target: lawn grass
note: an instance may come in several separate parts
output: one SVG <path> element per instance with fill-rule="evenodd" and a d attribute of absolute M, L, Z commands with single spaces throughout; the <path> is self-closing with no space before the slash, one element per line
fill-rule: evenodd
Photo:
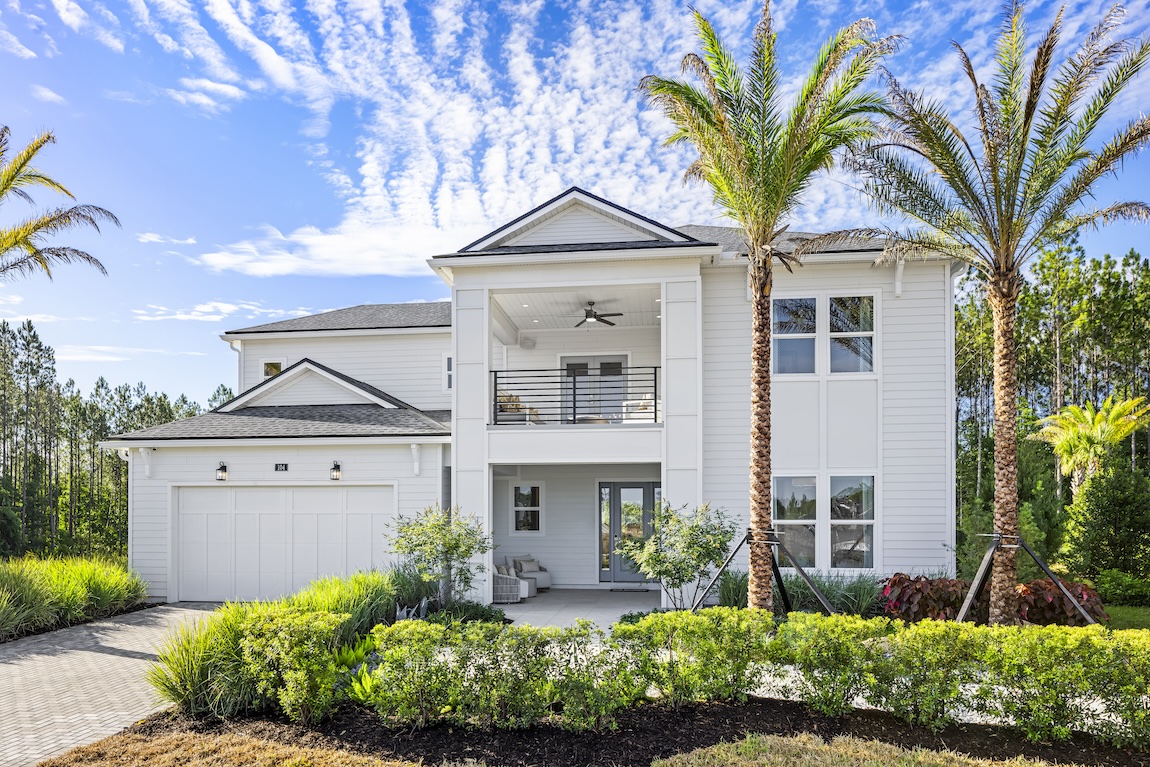
<path fill-rule="evenodd" d="M 150 767 L 174 767 L 194 764 L 198 767 L 395 767 L 419 767 L 413 763 L 378 759 L 341 750 L 302 747 L 273 742 L 246 735 L 182 732 L 153 737 L 132 733 L 116 735 L 40 763 L 39 767 L 124 767 L 146 763 Z M 912 751 L 876 742 L 841 736 L 828 744 L 812 734 L 787 737 L 751 735 L 743 740 L 702 749 L 655 762 L 653 767 L 994 767 L 998 766 L 1039 767 L 1050 763 L 1019 758 L 1007 761 L 975 759 L 948 752 L 917 749 Z M 463 767 L 457 763 L 444 763 L 441 767 Z"/>
<path fill-rule="evenodd" d="M 1111 619 L 1106 624 L 1109 628 L 1117 630 L 1126 629 L 1150 629 L 1150 607 L 1107 606 L 1106 609 Z"/>
<path fill-rule="evenodd" d="M 381 760 L 344 751 L 301 747 L 275 743 L 248 736 L 229 734 L 214 734 L 176 733 L 153 738 L 137 734 L 122 734 L 106 738 L 93 744 L 73 749 L 60 756 L 41 762 L 38 767 L 122 767 L 145 764 L 151 767 L 172 767 L 192 765 L 199 767 L 419 767 L 413 763 Z"/>
<path fill-rule="evenodd" d="M 119 562 L 104 559 L 75 557 L 42 559 L 30 556 L 0 561 L 0 642 L 29 634 L 106 617 L 130 610 L 143 603 L 147 595 L 147 584 Z"/>
<path fill-rule="evenodd" d="M 910 751 L 886 744 L 849 737 L 839 737 L 829 744 L 812 734 L 788 737 L 752 735 L 743 740 L 702 749 L 655 762 L 653 767 L 990 767 L 994 765 L 1036 766 L 1050 763 L 1019 758 L 1006 761 L 974 759 L 951 752 L 917 749 Z"/>

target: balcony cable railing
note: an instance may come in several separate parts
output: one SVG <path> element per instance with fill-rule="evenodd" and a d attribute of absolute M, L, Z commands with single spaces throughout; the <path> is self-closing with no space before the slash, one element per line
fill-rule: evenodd
<path fill-rule="evenodd" d="M 656 366 L 632 367 L 602 365 L 598 368 L 581 367 L 562 369 L 492 371 L 493 384 L 492 423 L 496 425 L 521 424 L 570 424 L 657 423 L 661 421 L 660 368 Z"/>

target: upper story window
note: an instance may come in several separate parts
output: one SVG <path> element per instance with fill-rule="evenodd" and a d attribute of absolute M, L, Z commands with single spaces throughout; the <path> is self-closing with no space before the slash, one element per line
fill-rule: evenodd
<path fill-rule="evenodd" d="M 855 296 L 851 297 L 830 297 L 829 303 L 830 373 L 873 372 L 874 296 Z"/>
<path fill-rule="evenodd" d="M 783 298 L 772 301 L 772 325 L 773 343 L 772 356 L 774 361 L 773 372 L 783 374 L 816 373 L 817 303 L 816 298 Z"/>
<path fill-rule="evenodd" d="M 873 373 L 875 345 L 875 297 L 871 295 L 777 298 L 772 301 L 772 371 L 775 375 Z"/>
<path fill-rule="evenodd" d="M 262 377 L 266 379 L 279 374 L 282 371 L 284 364 L 282 360 L 266 360 L 261 362 L 262 373 Z"/>
<path fill-rule="evenodd" d="M 444 392 L 448 393 L 453 389 L 454 377 L 453 359 L 451 355 L 445 355 L 443 361 L 442 386 Z"/>

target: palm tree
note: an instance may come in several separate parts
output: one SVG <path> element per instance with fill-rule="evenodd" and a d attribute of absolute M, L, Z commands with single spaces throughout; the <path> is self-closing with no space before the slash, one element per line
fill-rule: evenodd
<path fill-rule="evenodd" d="M 741 227 L 747 249 L 750 281 L 753 288 L 750 465 L 750 528 L 749 606 L 772 609 L 771 488 L 771 296 L 774 261 L 792 271 L 804 253 L 818 250 L 819 238 L 802 244 L 792 252 L 780 249 L 788 220 L 800 206 L 815 175 L 832 167 L 835 151 L 875 136 L 872 115 L 883 110 L 886 102 L 878 93 L 860 90 L 884 56 L 895 48 L 897 38 L 871 39 L 875 25 L 865 18 L 838 30 L 826 41 L 798 93 L 788 100 L 781 91 L 774 32 L 768 0 L 755 30 L 749 65 L 741 68 L 707 19 L 697 12 L 693 14 L 701 51 L 684 56 L 681 69 L 697 82 L 648 75 L 638 86 L 647 99 L 666 114 L 675 128 L 666 145 L 690 145 L 698 155 L 685 172 L 685 180 L 708 183 L 718 206 Z"/>
<path fill-rule="evenodd" d="M 59 246 L 45 247 L 44 240 L 62 231 L 79 226 L 88 226 L 99 232 L 99 221 L 108 221 L 119 226 L 117 218 L 105 209 L 90 205 L 75 205 L 54 209 L 0 228 L 0 280 L 41 271 L 50 278 L 53 264 L 79 262 L 89 264 L 102 273 L 107 273 L 101 262 L 86 252 L 71 247 Z M 44 187 L 75 200 L 73 195 L 61 184 L 32 165 L 42 147 L 55 142 L 55 136 L 49 132 L 41 132 L 26 147 L 9 158 L 9 128 L 0 125 L 0 209 L 9 197 L 15 197 L 32 204 L 34 200 L 27 189 L 34 187 Z"/>
<path fill-rule="evenodd" d="M 882 258 L 889 260 L 934 254 L 965 261 L 981 276 L 992 312 L 994 348 L 995 531 L 1009 537 L 1018 535 L 1018 494 L 1016 314 L 1024 267 L 1035 254 L 1083 228 L 1123 220 L 1148 220 L 1150 207 L 1141 202 L 1119 202 L 1100 208 L 1090 205 L 1099 180 L 1116 173 L 1123 162 L 1150 141 L 1150 118 L 1142 116 L 1121 127 L 1101 149 L 1089 148 L 1101 121 L 1150 56 L 1150 40 L 1111 39 L 1124 14 L 1116 5 L 1054 73 L 1054 56 L 1062 28 L 1061 10 L 1037 46 L 1028 69 L 1025 59 L 1027 39 L 1021 2 L 1016 1 L 1004 11 L 992 82 L 981 83 L 965 50 L 954 44 L 973 91 L 974 127 L 971 138 L 952 120 L 947 106 L 905 89 L 889 77 L 892 110 L 881 137 L 855 156 L 853 166 L 865 176 L 864 188 L 880 212 L 909 218 L 907 229 L 858 229 L 853 234 L 890 237 Z M 991 622 L 1013 621 L 1017 548 L 1006 547 L 996 556 L 991 585 Z"/>
<path fill-rule="evenodd" d="M 1050 444 L 1059 460 L 1061 474 L 1071 477 L 1071 498 L 1075 497 L 1086 479 L 1096 474 L 1110 449 L 1150 422 L 1150 406 L 1143 406 L 1145 397 L 1116 401 L 1112 394 L 1097 409 L 1091 402 L 1081 407 L 1072 404 L 1038 422 L 1044 428 L 1030 437 Z"/>

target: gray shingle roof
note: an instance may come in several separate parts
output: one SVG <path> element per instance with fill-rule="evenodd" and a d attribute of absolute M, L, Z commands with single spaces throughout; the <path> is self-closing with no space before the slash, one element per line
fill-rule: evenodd
<path fill-rule="evenodd" d="M 131 441 L 215 439 L 281 439 L 327 437 L 445 436 L 450 434 L 451 411 L 420 411 L 386 408 L 372 404 L 346 405 L 260 406 L 237 409 L 229 413 L 213 412 L 166 424 L 112 437 L 109 439 Z"/>
<path fill-rule="evenodd" d="M 720 245 L 724 252 L 737 252 L 743 255 L 748 251 L 740 227 L 690 225 L 677 227 L 679 231 L 685 235 Z M 885 243 L 881 240 L 875 239 L 855 238 L 854 240 L 829 248 L 824 252 L 849 252 L 881 250 Z M 787 231 L 781 237 L 777 247 L 784 252 L 790 252 L 794 248 L 797 241 L 817 236 L 818 234 L 809 232 Z"/>
<path fill-rule="evenodd" d="M 449 301 L 390 304 L 368 304 L 228 331 L 228 334 L 287 332 L 356 330 L 363 329 L 395 329 L 429 327 L 442 327 L 447 328 L 451 326 L 451 305 Z"/>

